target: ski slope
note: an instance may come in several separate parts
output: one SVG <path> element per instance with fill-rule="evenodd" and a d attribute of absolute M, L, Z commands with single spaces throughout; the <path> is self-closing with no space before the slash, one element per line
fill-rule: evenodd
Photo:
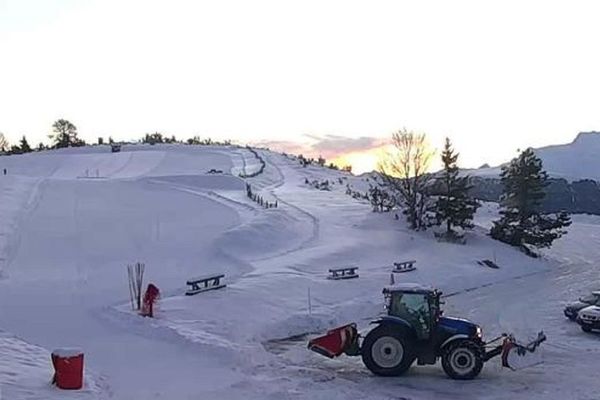
<path fill-rule="evenodd" d="M 345 194 L 347 183 L 356 188 L 368 187 L 367 178 L 314 166 L 303 168 L 294 158 L 260 149 L 267 166 L 262 174 L 242 181 L 238 173 L 252 173 L 260 167 L 257 158 L 246 149 L 233 146 L 131 145 L 114 154 L 107 145 L 0 158 L 0 166 L 10 172 L 0 179 L 0 327 L 12 340 L 0 340 L 0 347 L 14 352 L 31 345 L 31 357 L 37 367 L 30 371 L 21 357 L 0 358 L 0 387 L 14 399 L 49 398 L 49 394 L 79 399 L 82 393 L 58 393 L 40 378 L 47 367 L 47 351 L 59 347 L 83 347 L 90 384 L 82 395 L 100 399 L 282 399 L 408 398 L 413 399 L 593 398 L 600 387 L 594 377 L 597 337 L 585 334 L 562 318 L 562 305 L 594 287 L 600 254 L 600 218 L 577 216 L 570 232 L 542 259 L 532 259 L 487 237 L 485 229 L 497 211 L 489 204 L 478 215 L 478 226 L 465 246 L 436 242 L 430 232 L 412 232 L 390 214 L 372 214 L 370 205 Z M 328 360 L 306 350 L 306 335 L 356 320 L 363 329 L 382 309 L 381 287 L 389 283 L 392 262 L 417 259 L 417 271 L 399 275 L 395 279 L 433 284 L 447 293 L 446 314 L 468 317 L 482 325 L 487 338 L 509 330 L 525 338 L 543 328 L 548 334 L 545 365 L 516 373 L 500 369 L 499 361 L 487 363 L 481 378 L 469 383 L 448 380 L 439 366 L 414 368 L 403 378 L 379 379 L 372 376 L 358 359 Z M 130 312 L 125 265 L 139 261 L 146 263 L 146 282 L 153 282 L 161 289 L 162 297 L 156 319 L 144 319 Z M 224 271 L 228 288 L 185 297 L 185 281 L 194 275 Z M 358 265 L 360 278 L 343 282 L 326 280 L 328 268 Z M 265 209 L 245 196 L 246 182 L 266 200 L 279 203 L 277 208 Z M 330 180 L 331 191 L 322 191 L 305 184 L 305 180 Z M 15 366 L 25 378 L 17 385 L 4 371 Z M 476 260 L 495 259 L 501 268 L 497 271 L 477 265 Z M 211 169 L 223 170 L 222 174 L 208 174 Z"/>

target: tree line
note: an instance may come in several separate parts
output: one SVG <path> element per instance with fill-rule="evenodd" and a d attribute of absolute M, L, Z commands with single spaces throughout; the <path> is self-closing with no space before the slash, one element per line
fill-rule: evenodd
<path fill-rule="evenodd" d="M 22 154 L 31 152 L 35 150 L 40 151 L 50 149 L 54 149 L 70 147 L 80 147 L 86 145 L 85 141 L 78 137 L 77 127 L 72 123 L 65 119 L 59 119 L 52 124 L 52 131 L 48 136 L 52 143 L 48 146 L 41 142 L 38 145 L 35 149 L 30 146 L 25 135 L 23 135 L 19 143 L 11 146 L 8 141 L 2 133 L 0 133 L 0 153 L 7 154 Z"/>
<path fill-rule="evenodd" d="M 64 119 L 59 119 L 52 124 L 51 133 L 47 136 L 50 140 L 49 146 L 41 142 L 33 148 L 29 143 L 25 135 L 23 135 L 20 141 L 16 144 L 11 145 L 2 132 L 0 132 L 0 155 L 24 154 L 34 151 L 38 151 L 71 147 L 78 147 L 85 146 L 86 142 L 80 138 L 77 127 L 71 121 Z M 198 135 L 188 139 L 184 142 L 179 140 L 173 135 L 170 137 L 159 132 L 145 134 L 140 140 L 141 143 L 150 144 L 161 144 L 178 143 L 192 145 L 232 145 L 231 140 L 218 141 L 208 138 L 202 139 Z M 98 144 L 104 144 L 103 137 L 98 137 Z M 108 137 L 108 144 L 114 144 L 112 137 Z"/>
<path fill-rule="evenodd" d="M 458 165 L 458 154 L 447 137 L 441 156 L 443 167 L 439 173 L 432 174 L 427 171 L 434 153 L 428 146 L 425 134 L 418 134 L 404 129 L 392 134 L 393 151 L 380 160 L 378 168 L 381 182 L 370 188 L 368 195 L 375 212 L 391 211 L 396 206 L 400 207 L 410 228 L 414 230 L 422 230 L 436 226 L 443 226 L 443 231 L 435 233 L 438 237 L 453 241 L 464 241 L 464 231 L 474 228 L 473 219 L 480 203 L 471 196 L 470 176 L 460 173 Z M 563 236 L 571 222 L 567 212 L 543 213 L 540 208 L 548 178 L 547 174 L 543 169 L 542 161 L 530 147 L 502 167 L 500 178 L 503 188 L 500 204 L 500 218 L 495 221 L 489 233 L 492 238 L 519 248 L 534 257 L 536 248 L 550 247 L 553 241 Z"/>

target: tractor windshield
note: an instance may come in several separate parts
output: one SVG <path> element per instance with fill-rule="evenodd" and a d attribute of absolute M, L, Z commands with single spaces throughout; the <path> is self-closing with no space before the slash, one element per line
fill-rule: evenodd
<path fill-rule="evenodd" d="M 392 297 L 390 307 L 390 315 L 403 318 L 415 328 L 419 339 L 428 339 L 430 332 L 430 322 L 431 320 L 428 297 L 426 294 L 418 293 L 395 293 Z"/>

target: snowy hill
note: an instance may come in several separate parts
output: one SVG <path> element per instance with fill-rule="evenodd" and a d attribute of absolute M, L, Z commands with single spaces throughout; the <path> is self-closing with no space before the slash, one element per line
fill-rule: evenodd
<path fill-rule="evenodd" d="M 542 158 L 545 167 L 549 172 L 553 176 L 569 180 L 590 179 L 600 181 L 600 132 L 583 132 L 578 134 L 574 141 L 568 144 L 551 146 L 536 149 L 536 154 Z"/>
<path fill-rule="evenodd" d="M 565 179 L 569 181 L 589 179 L 600 181 L 600 132 L 581 132 L 577 136 L 571 143 L 544 147 L 535 149 L 535 153 L 542 159 L 544 168 L 551 177 Z M 474 169 L 465 171 L 473 176 L 484 177 L 497 177 L 500 172 L 500 166 L 496 167 Z"/>
<path fill-rule="evenodd" d="M 595 338 L 581 334 L 577 327 L 562 320 L 561 304 L 591 287 L 590 270 L 600 254 L 585 251 L 579 241 L 584 238 L 600 249 L 600 223 L 590 216 L 576 221 L 569 236 L 543 259 L 533 259 L 487 237 L 485 227 L 494 217 L 495 209 L 489 206 L 480 212 L 479 223 L 464 246 L 437 242 L 431 232 L 412 232 L 392 214 L 375 214 L 368 203 L 345 194 L 348 186 L 364 192 L 370 179 L 313 165 L 304 168 L 296 158 L 262 150 L 256 152 L 266 166 L 249 149 L 234 146 L 126 145 L 121 153 L 111 153 L 108 145 L 0 158 L 0 168 L 8 168 L 8 176 L 0 176 L 0 328 L 48 350 L 58 347 L 80 346 L 86 352 L 86 367 L 104 383 L 98 398 L 125 399 L 173 399 L 196 398 L 253 399 L 440 398 L 524 398 L 591 398 L 599 388 L 594 375 L 574 374 L 571 367 L 577 362 L 584 371 L 593 371 L 596 364 Z M 306 335 L 355 320 L 362 329 L 382 310 L 381 288 L 389 283 L 392 262 L 417 259 L 417 269 L 396 279 L 439 286 L 447 295 L 446 313 L 466 317 L 482 324 L 488 338 L 507 330 L 525 338 L 544 328 L 551 336 L 547 365 L 516 374 L 501 370 L 498 362 L 487 365 L 481 378 L 466 385 L 447 380 L 438 366 L 413 368 L 404 378 L 375 379 L 357 359 L 328 360 L 306 350 Z M 146 263 L 146 282 L 156 283 L 162 294 L 156 319 L 143 319 L 130 311 L 125 265 L 138 261 Z M 187 278 L 214 272 L 225 273 L 227 288 L 185 297 Z M 328 268 L 358 265 L 360 278 L 341 282 L 326 279 Z M 246 197 L 246 184 L 265 200 L 278 205 L 268 209 Z M 476 260 L 495 259 L 501 269 L 481 267 Z M 38 371 L 29 371 L 29 386 L 41 385 Z M 12 384 L 0 370 L 0 386 Z M 14 400 L 32 398 L 17 391 Z M 570 377 L 566 387 L 556 377 Z M 22 346 L 13 342 L 12 351 Z"/>

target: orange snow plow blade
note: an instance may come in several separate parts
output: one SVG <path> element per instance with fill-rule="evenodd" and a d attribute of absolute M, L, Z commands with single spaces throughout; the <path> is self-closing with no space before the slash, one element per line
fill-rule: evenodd
<path fill-rule="evenodd" d="M 328 331 L 324 336 L 315 338 L 309 341 L 308 348 L 313 351 L 330 358 L 337 357 L 356 345 L 358 338 L 358 331 L 355 323 L 351 323 Z"/>

